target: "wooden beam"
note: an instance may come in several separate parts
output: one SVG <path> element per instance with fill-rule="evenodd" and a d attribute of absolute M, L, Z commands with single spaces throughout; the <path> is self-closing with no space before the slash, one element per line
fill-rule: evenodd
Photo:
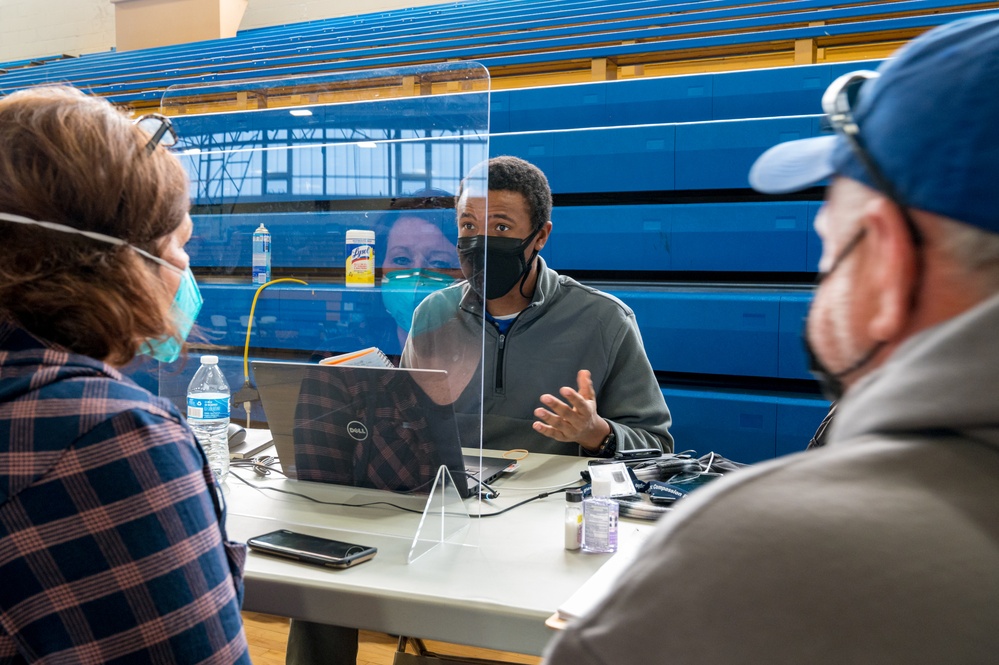
<path fill-rule="evenodd" d="M 815 39 L 800 39 L 795 41 L 794 52 L 794 60 L 795 64 L 815 64 L 817 61 L 817 47 Z"/>
<path fill-rule="evenodd" d="M 591 80 L 596 81 L 609 81 L 617 79 L 617 64 L 615 58 L 595 58 L 591 60 Z"/>

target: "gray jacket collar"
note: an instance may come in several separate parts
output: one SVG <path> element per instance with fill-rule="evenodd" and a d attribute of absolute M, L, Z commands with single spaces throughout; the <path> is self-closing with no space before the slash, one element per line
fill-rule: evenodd
<path fill-rule="evenodd" d="M 951 430 L 999 447 L 999 394 L 999 346 L 996 342 L 999 331 L 999 294 L 968 311 L 906 340 L 883 365 L 852 387 L 841 402 L 830 436 L 832 444 L 870 434 L 911 433 L 918 435 L 928 430 Z"/>

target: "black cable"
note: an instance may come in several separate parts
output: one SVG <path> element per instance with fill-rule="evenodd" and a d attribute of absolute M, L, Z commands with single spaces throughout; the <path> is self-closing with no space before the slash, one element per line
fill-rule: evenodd
<path fill-rule="evenodd" d="M 234 467 L 243 468 L 252 468 L 257 475 L 263 477 L 269 475 L 272 471 L 278 473 L 286 478 L 292 479 L 280 469 L 271 465 L 277 463 L 277 459 L 273 457 L 264 455 L 263 457 L 238 460 L 234 460 L 230 462 L 230 468 Z M 407 491 L 394 491 L 391 493 L 402 495 L 413 495 L 434 482 L 434 480 L 428 480 L 420 485 Z"/>
<path fill-rule="evenodd" d="M 256 474 L 262 477 L 269 475 L 272 470 L 287 478 L 289 477 L 281 470 L 271 465 L 278 461 L 275 457 L 268 456 L 253 458 L 230 461 L 230 467 L 247 468 L 253 469 Z M 475 482 L 479 486 L 471 491 L 476 492 L 485 499 L 493 499 L 499 497 L 499 492 L 488 484 L 478 479 L 477 474 L 462 469 L 462 472 L 467 479 Z M 425 482 L 420 485 L 405 492 L 393 492 L 398 494 L 407 495 L 414 494 L 436 481 L 432 479 Z M 481 488 L 485 488 L 488 493 L 483 492 Z"/>
<path fill-rule="evenodd" d="M 385 501 L 378 501 L 359 504 L 354 504 L 339 502 L 324 501 L 304 494 L 278 488 L 257 486 L 237 474 L 230 468 L 229 474 L 249 486 L 260 491 L 266 490 L 303 498 L 312 502 L 324 505 L 328 505 L 344 507 L 358 507 L 387 506 L 407 512 L 418 514 L 423 514 L 424 510 L 418 510 L 412 509 Z"/>
<path fill-rule="evenodd" d="M 571 488 L 579 486 L 577 480 L 559 488 L 545 492 L 539 494 L 507 507 L 492 513 L 481 513 L 469 516 L 473 518 L 480 518 L 497 516 L 507 512 L 513 509 L 539 499 L 545 498 L 553 494 L 562 493 Z"/>
<path fill-rule="evenodd" d="M 503 514 L 513 509 L 539 499 L 545 498 L 557 492 L 563 492 L 566 490 L 564 489 L 554 490 L 549 492 L 545 492 L 529 498 L 500 510 L 492 513 L 485 513 L 469 514 L 469 517 L 476 519 L 497 516 Z"/>
<path fill-rule="evenodd" d="M 230 475 L 252 488 L 259 490 L 266 490 L 288 495 L 299 497 L 318 504 L 345 507 L 361 507 L 386 506 L 398 509 L 402 511 L 418 514 L 423 514 L 424 510 L 416 510 L 385 501 L 378 501 L 359 504 L 325 501 L 297 492 L 271 487 L 259 486 L 250 482 L 234 472 L 231 467 L 244 468 L 253 468 L 258 475 L 264 476 L 274 471 L 288 477 L 283 472 L 253 459 L 230 463 Z M 553 494 L 564 492 L 569 488 L 576 485 L 575 481 L 564 487 L 541 493 L 495 512 L 470 514 L 468 516 L 476 519 L 497 516 L 536 500 L 546 498 Z M 488 489 L 493 490 L 483 484 Z"/>

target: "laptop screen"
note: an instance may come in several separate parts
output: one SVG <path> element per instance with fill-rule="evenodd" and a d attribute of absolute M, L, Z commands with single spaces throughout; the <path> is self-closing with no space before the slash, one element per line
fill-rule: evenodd
<path fill-rule="evenodd" d="M 447 466 L 461 496 L 469 494 L 461 451 L 461 443 L 445 371 L 258 361 L 252 362 L 256 383 L 284 472 L 291 478 L 408 493 L 429 493 L 441 464 Z"/>

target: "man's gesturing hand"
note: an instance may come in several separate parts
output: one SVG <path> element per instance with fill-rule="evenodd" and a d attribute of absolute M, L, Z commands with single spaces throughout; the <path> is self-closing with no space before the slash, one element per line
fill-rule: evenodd
<path fill-rule="evenodd" d="M 539 420 L 533 424 L 534 429 L 541 434 L 559 441 L 578 443 L 588 450 L 595 451 L 610 432 L 610 425 L 598 415 L 594 390 L 590 370 L 580 370 L 577 375 L 577 389 L 566 386 L 558 390 L 563 400 L 550 394 L 541 395 L 540 400 L 548 409 L 538 407 L 533 413 Z"/>

